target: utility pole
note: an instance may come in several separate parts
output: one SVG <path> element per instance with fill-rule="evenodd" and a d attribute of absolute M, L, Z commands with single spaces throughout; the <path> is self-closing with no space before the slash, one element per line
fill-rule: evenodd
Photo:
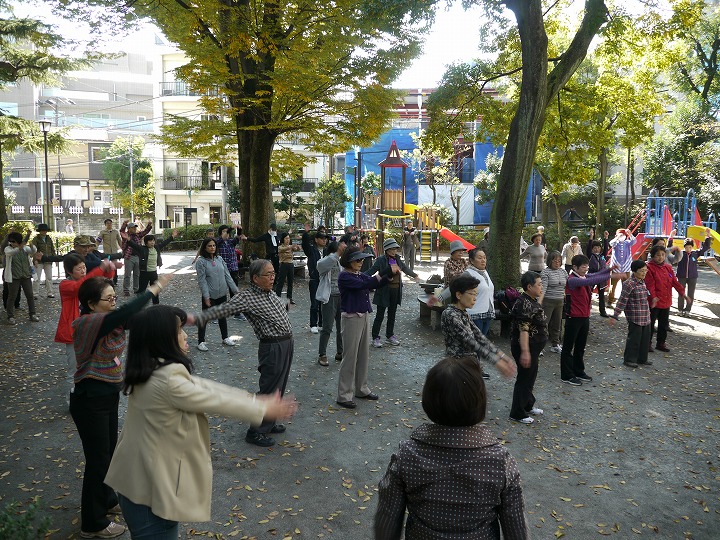
<path fill-rule="evenodd" d="M 130 172 L 130 186 L 131 208 L 131 222 L 135 222 L 134 207 L 134 195 L 133 197 L 134 190 L 133 151 L 132 145 L 132 141 L 129 139 L 129 150 Z"/>

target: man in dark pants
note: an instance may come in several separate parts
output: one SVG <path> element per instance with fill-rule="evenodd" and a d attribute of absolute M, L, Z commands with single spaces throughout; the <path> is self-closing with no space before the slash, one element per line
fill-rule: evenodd
<path fill-rule="evenodd" d="M 309 276 L 309 292 L 311 304 L 310 307 L 310 328 L 311 332 L 317 334 L 319 331 L 318 326 L 322 328 L 322 314 L 320 308 L 321 303 L 316 299 L 316 295 L 320 280 L 319 274 L 316 266 L 318 261 L 323 257 L 323 252 L 327 242 L 327 235 L 318 231 L 314 236 L 314 243 L 308 251 L 307 258 L 307 264 Z"/>
<path fill-rule="evenodd" d="M 250 286 L 224 303 L 206 310 L 194 316 L 194 322 L 199 327 L 211 319 L 225 318 L 233 314 L 241 312 L 245 314 L 260 342 L 258 350 L 258 369 L 260 373 L 259 394 L 273 394 L 277 392 L 282 396 L 285 392 L 294 350 L 294 344 L 290 322 L 287 313 L 287 307 L 272 290 L 275 274 L 271 262 L 264 259 L 259 259 L 252 262 L 249 268 Z M 285 432 L 285 426 L 266 419 L 258 428 L 250 427 L 245 438 L 246 442 L 264 447 L 274 446 L 275 440 L 268 434 Z"/>
<path fill-rule="evenodd" d="M 263 242 L 265 244 L 266 258 L 272 263 L 276 276 L 279 271 L 278 243 L 277 227 L 275 223 L 271 223 L 267 232 L 264 234 L 256 238 L 250 238 L 243 235 L 241 238 L 250 242 L 257 243 Z"/>

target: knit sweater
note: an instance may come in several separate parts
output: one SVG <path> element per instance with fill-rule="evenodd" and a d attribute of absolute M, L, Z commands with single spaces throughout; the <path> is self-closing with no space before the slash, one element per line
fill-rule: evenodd
<path fill-rule="evenodd" d="M 544 299 L 556 300 L 564 298 L 565 290 L 565 286 L 567 281 L 568 275 L 567 271 L 563 268 L 553 269 L 546 267 L 541 273 L 542 286 Z"/>
<path fill-rule="evenodd" d="M 538 272 L 542 272 L 545 265 L 545 260 L 547 253 L 545 247 L 542 245 L 538 245 L 530 244 L 521 255 L 520 258 L 529 260 L 528 266 L 528 270 Z"/>
<path fill-rule="evenodd" d="M 199 257 L 195 264 L 196 268 L 198 282 L 203 299 L 217 299 L 227 295 L 229 290 L 234 294 L 238 293 L 238 288 L 233 281 L 222 257 L 216 256 L 212 258 Z"/>

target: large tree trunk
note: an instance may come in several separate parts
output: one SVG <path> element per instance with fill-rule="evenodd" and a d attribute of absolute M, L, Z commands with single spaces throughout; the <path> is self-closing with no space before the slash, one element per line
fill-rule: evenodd
<path fill-rule="evenodd" d="M 608 155 L 607 148 L 603 148 L 598 159 L 598 168 L 599 176 L 597 184 L 596 209 L 596 215 L 595 238 L 602 238 L 604 228 L 605 195 L 608 167 Z"/>
<path fill-rule="evenodd" d="M 573 40 L 549 74 L 547 51 L 548 42 L 544 24 L 541 0 L 505 0 L 505 4 L 515 15 L 521 42 L 522 58 L 522 82 L 518 107 L 511 124 L 498 183 L 497 194 L 491 214 L 491 253 L 503 253 L 504 257 L 494 257 L 490 259 L 493 278 L 499 288 L 518 285 L 519 277 L 519 241 L 524 221 L 524 202 L 531 176 L 533 163 L 540 134 L 544 125 L 546 108 L 580 65 L 585 57 L 589 44 L 606 20 L 607 10 L 603 0 L 586 0 L 584 17 Z"/>

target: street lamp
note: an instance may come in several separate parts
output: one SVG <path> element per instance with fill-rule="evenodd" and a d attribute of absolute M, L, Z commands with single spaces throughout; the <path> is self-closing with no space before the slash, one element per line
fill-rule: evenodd
<path fill-rule="evenodd" d="M 47 138 L 49 130 L 50 130 L 51 122 L 46 120 L 39 121 L 40 127 L 43 133 L 44 145 L 45 175 L 45 186 L 43 200 L 43 218 L 45 223 L 50 224 L 51 222 L 51 204 L 50 199 L 48 155 L 48 145 Z"/>

